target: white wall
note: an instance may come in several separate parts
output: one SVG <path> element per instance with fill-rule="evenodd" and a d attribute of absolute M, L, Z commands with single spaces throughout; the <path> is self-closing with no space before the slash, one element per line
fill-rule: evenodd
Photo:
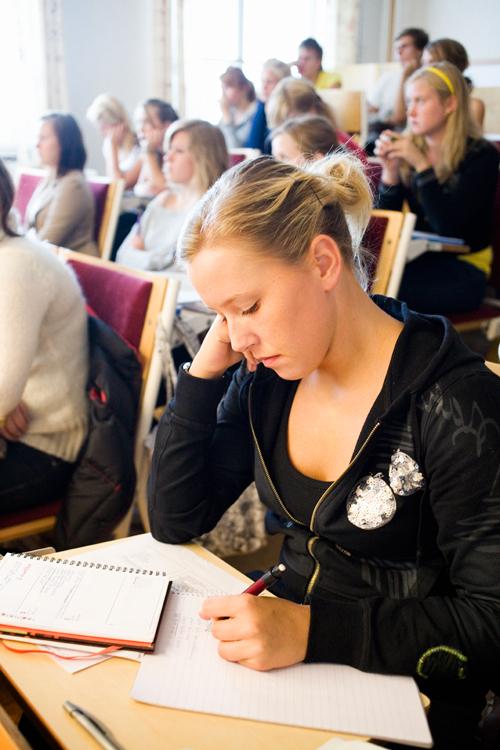
<path fill-rule="evenodd" d="M 394 35 L 406 27 L 419 27 L 425 29 L 431 38 L 448 37 L 461 41 L 467 49 L 471 63 L 470 75 L 480 85 L 500 85 L 500 43 L 499 39 L 500 19 L 500 0 L 456 0 L 394 0 Z M 389 17 L 389 0 L 360 0 L 360 30 L 358 44 L 358 62 L 380 62 L 387 60 L 387 36 Z"/>
<path fill-rule="evenodd" d="M 101 138 L 93 126 L 86 120 L 85 111 L 97 93 L 109 92 L 119 98 L 131 114 L 138 101 L 152 95 L 149 88 L 152 79 L 151 38 L 152 0 L 62 0 L 64 52 L 68 92 L 68 109 L 77 119 L 83 132 L 88 153 L 87 166 L 104 173 L 104 164 L 101 151 Z"/>

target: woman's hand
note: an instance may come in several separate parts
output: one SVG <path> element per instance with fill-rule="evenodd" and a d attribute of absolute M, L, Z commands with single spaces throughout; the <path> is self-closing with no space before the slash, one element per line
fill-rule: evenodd
<path fill-rule="evenodd" d="M 310 622 L 310 607 L 293 603 L 287 600 L 266 596 L 258 597 L 247 594 L 209 598 L 203 604 L 200 615 L 203 619 L 212 620 L 211 632 L 219 642 L 218 652 L 221 657 L 229 661 L 237 662 L 253 669 L 261 671 L 289 666 L 303 661 L 306 655 Z"/>
<path fill-rule="evenodd" d="M 194 376 L 207 379 L 213 379 L 221 377 L 228 368 L 240 361 L 243 357 L 242 352 L 235 352 L 231 346 L 227 323 L 221 315 L 217 315 L 204 339 L 200 348 L 193 360 L 189 372 Z M 257 364 L 249 354 L 247 358 L 248 366 L 252 371 L 256 369 Z"/>
<path fill-rule="evenodd" d="M 399 173 L 401 163 L 400 159 L 395 158 L 392 152 L 393 143 L 399 138 L 399 134 L 391 130 L 384 130 L 376 141 L 375 144 L 374 154 L 381 159 L 383 168 L 381 178 L 382 182 L 389 185 L 393 185 L 398 184 L 400 180 Z"/>
<path fill-rule="evenodd" d="M 145 247 L 144 240 L 140 233 L 137 233 L 137 234 L 133 236 L 131 240 L 131 244 L 134 249 L 143 250 L 145 250 Z"/>
<path fill-rule="evenodd" d="M 431 166 L 427 157 L 413 142 L 409 136 L 398 134 L 386 129 L 376 141 L 375 154 L 381 158 L 385 167 L 392 173 L 394 164 L 397 164 L 398 172 L 401 161 L 405 161 L 418 172 L 423 171 Z M 381 179 L 385 182 L 383 175 Z"/>
<path fill-rule="evenodd" d="M 118 123 L 111 126 L 110 131 L 110 140 L 112 145 L 118 147 L 123 143 L 125 136 L 126 131 L 124 123 Z"/>
<path fill-rule="evenodd" d="M 21 401 L 5 418 L 1 427 L 0 428 L 0 435 L 6 439 L 12 441 L 18 441 L 27 431 L 29 424 L 29 414 L 26 405 Z"/>

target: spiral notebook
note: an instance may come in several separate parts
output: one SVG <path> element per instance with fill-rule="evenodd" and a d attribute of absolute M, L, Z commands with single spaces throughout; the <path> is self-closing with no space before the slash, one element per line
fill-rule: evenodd
<path fill-rule="evenodd" d="M 158 631 L 171 583 L 166 571 L 53 557 L 33 557 L 28 554 L 7 554 L 0 562 L 0 638 L 2 633 L 105 646 L 116 646 L 143 651 L 153 651 Z"/>

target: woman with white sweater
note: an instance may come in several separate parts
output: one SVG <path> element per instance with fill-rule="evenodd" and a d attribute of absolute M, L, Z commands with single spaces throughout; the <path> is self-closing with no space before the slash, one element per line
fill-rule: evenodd
<path fill-rule="evenodd" d="M 13 184 L 5 167 L 0 160 L 0 363 L 0 514 L 35 506 L 56 498 L 66 487 L 87 431 L 87 404 L 85 390 L 88 367 L 88 354 L 86 313 L 82 293 L 72 272 L 48 249 L 39 243 L 16 235 L 8 221 L 14 195 Z"/>
<path fill-rule="evenodd" d="M 178 120 L 169 127 L 165 136 L 164 170 L 168 185 L 148 206 L 141 219 L 132 229 L 119 249 L 116 260 L 125 265 L 146 270 L 175 270 L 177 239 L 186 218 L 195 204 L 228 166 L 228 154 L 222 133 L 218 127 L 201 120 Z"/>

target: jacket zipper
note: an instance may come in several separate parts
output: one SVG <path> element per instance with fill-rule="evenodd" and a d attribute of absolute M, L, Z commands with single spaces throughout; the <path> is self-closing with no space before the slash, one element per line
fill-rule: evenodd
<path fill-rule="evenodd" d="M 253 383 L 249 387 L 249 396 L 248 400 L 249 410 L 249 418 L 251 430 L 255 446 L 263 469 L 268 482 L 280 506 L 288 517 L 300 526 L 304 527 L 303 523 L 295 518 L 286 507 L 279 495 L 271 478 L 262 454 L 256 435 L 253 423 L 252 412 L 252 403 L 251 399 Z M 380 426 L 380 421 L 376 423 L 346 468 L 342 473 L 324 492 L 316 503 L 313 510 L 309 527 L 310 531 L 314 533 L 313 527 L 317 512 L 323 501 L 350 469 L 356 461 L 366 446 L 369 441 Z M 320 572 L 320 564 L 314 554 L 313 549 L 319 537 L 315 535 L 307 541 L 307 549 L 314 563 L 314 570 L 308 582 L 306 590 L 305 603 L 309 599 Z"/>

